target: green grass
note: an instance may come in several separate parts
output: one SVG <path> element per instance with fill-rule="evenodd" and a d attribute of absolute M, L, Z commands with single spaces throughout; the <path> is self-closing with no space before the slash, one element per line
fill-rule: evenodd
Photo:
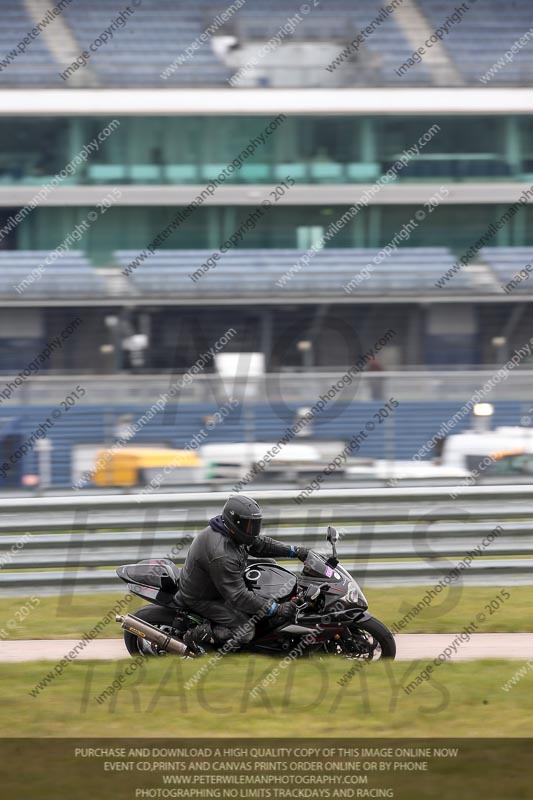
<path fill-rule="evenodd" d="M 479 625 L 479 632 L 533 632 L 533 618 L 526 612 L 533 600 L 533 586 L 512 586 L 506 587 L 510 597 L 500 609 L 491 613 L 491 609 L 485 608 L 499 593 L 506 585 L 503 581 L 501 586 L 486 587 L 476 586 L 465 587 L 459 585 L 453 586 L 436 596 L 429 607 L 424 609 L 406 623 L 400 632 L 405 633 L 452 633 L 460 630 L 481 612 L 486 614 L 485 622 Z M 428 587 L 417 586 L 382 589 L 374 588 L 366 593 L 370 606 L 370 611 L 390 627 L 399 623 L 424 596 Z"/>
<path fill-rule="evenodd" d="M 29 598 L 15 597 L 0 600 L 0 628 L 8 634 L 7 639 L 78 639 L 101 621 L 126 594 L 127 590 L 121 593 L 53 596 L 39 598 L 39 604 L 32 607 Z M 118 625 L 112 618 L 99 633 L 99 638 L 120 638 L 121 632 Z M 120 609 L 121 613 L 137 609 L 146 603 L 136 596 L 131 602 Z M 29 613 L 22 618 L 24 606 L 29 609 Z"/>
<path fill-rule="evenodd" d="M 442 592 L 434 599 L 432 605 L 413 618 L 403 629 L 403 633 L 453 633 L 460 630 L 481 611 L 487 612 L 486 622 L 479 630 L 485 632 L 524 632 L 533 631 L 533 617 L 525 611 L 533 605 L 533 586 L 512 586 L 508 588 L 511 596 L 502 609 L 491 615 L 483 607 L 498 594 L 499 587 L 466 587 L 456 586 Z M 9 598 L 0 600 L 0 631 L 3 627 L 9 639 L 41 639 L 54 638 L 77 639 L 99 622 L 125 594 L 106 594 L 97 593 L 90 595 L 68 595 L 60 597 L 42 597 L 37 607 L 33 608 L 25 618 L 20 620 L 20 608 L 28 602 L 23 598 Z M 389 626 L 399 622 L 412 607 L 420 601 L 426 590 L 424 586 L 382 589 L 374 587 L 366 592 L 371 612 Z M 119 638 L 121 634 L 117 624 L 111 620 L 100 634 L 100 638 Z M 136 596 L 129 605 L 129 610 L 134 610 L 147 603 Z M 7 621 L 16 622 L 15 626 L 7 628 Z"/>
<path fill-rule="evenodd" d="M 118 736 L 179 737 L 223 736 L 370 737 L 533 737 L 533 699 L 531 670 L 507 693 L 500 688 L 520 668 L 522 662 L 487 661 L 442 664 L 431 679 L 408 695 L 401 687 L 415 678 L 425 662 L 380 662 L 366 666 L 343 688 L 336 683 L 351 663 L 338 658 L 300 660 L 280 669 L 280 660 L 246 655 L 226 657 L 210 669 L 189 691 L 184 686 L 206 662 L 167 657 L 151 661 L 124 681 L 123 688 L 100 705 L 95 699 L 133 661 L 101 662 L 74 662 L 35 698 L 28 694 L 51 668 L 50 661 L 0 665 L 0 692 L 3 736 L 28 737 Z M 279 675 L 255 700 L 249 692 L 276 667 Z"/>

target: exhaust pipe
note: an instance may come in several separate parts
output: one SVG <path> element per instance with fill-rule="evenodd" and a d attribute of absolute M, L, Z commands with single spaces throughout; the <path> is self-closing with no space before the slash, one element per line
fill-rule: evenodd
<path fill-rule="evenodd" d="M 115 620 L 121 624 L 121 627 L 135 635 L 153 644 L 157 645 L 159 649 L 182 656 L 194 656 L 185 644 L 178 639 L 160 630 L 156 627 L 139 619 L 131 614 L 125 615 L 116 615 Z"/>

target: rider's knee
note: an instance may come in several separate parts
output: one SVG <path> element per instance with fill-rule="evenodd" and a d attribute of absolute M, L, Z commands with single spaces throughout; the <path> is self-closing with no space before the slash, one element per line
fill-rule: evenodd
<path fill-rule="evenodd" d="M 255 632 L 255 626 L 250 624 L 248 629 L 242 633 L 243 634 L 238 637 L 241 644 L 247 644 L 253 640 Z"/>

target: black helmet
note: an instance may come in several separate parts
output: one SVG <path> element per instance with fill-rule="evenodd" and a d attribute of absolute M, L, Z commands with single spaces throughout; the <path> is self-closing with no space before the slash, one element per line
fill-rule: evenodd
<path fill-rule="evenodd" d="M 225 524 L 231 536 L 235 539 L 238 544 L 251 545 L 261 531 L 262 513 L 260 507 L 253 499 L 242 495 L 233 495 L 228 500 L 223 508 L 222 515 Z"/>

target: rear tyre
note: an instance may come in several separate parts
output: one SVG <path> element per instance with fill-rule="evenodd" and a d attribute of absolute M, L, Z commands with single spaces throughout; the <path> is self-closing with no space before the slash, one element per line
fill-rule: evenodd
<path fill-rule="evenodd" d="M 176 617 L 176 610 L 152 605 L 143 607 L 132 613 L 132 616 L 136 617 L 159 628 L 167 633 L 171 633 L 172 625 Z M 124 631 L 124 639 L 126 647 L 131 656 L 136 657 L 140 655 L 147 657 L 165 655 L 164 652 L 158 651 L 157 646 L 145 641 L 129 631 Z"/>
<path fill-rule="evenodd" d="M 390 659 L 394 660 L 396 655 L 396 644 L 393 636 L 389 628 L 376 618 L 371 618 L 367 620 L 352 624 L 349 629 L 354 642 L 356 652 L 346 653 L 349 657 L 356 657 L 367 660 Z"/>

